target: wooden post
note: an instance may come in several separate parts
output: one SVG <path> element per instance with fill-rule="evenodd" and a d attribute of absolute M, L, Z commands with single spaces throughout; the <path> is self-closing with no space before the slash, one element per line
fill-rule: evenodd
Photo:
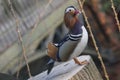
<path fill-rule="evenodd" d="M 89 60 L 89 64 L 85 65 L 81 65 L 75 64 L 74 60 L 71 60 L 67 62 L 62 63 L 59 65 L 54 67 L 50 74 L 48 75 L 47 76 L 47 71 L 46 71 L 35 76 L 27 80 L 103 80 L 93 61 L 91 57 L 87 55 L 85 56 L 81 56 L 77 58 L 81 61 L 87 60 L 88 62 Z"/>

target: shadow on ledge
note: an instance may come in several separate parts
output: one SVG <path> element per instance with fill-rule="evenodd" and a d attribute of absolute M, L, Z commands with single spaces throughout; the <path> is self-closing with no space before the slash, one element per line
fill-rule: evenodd
<path fill-rule="evenodd" d="M 17 79 L 11 75 L 6 74 L 2 73 L 0 73 L 0 80 L 19 80 Z"/>

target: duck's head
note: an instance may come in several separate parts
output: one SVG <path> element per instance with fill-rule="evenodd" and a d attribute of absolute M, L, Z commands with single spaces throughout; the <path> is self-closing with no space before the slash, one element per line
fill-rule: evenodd
<path fill-rule="evenodd" d="M 65 9 L 64 20 L 65 24 L 68 29 L 72 29 L 73 28 L 75 24 L 78 19 L 78 16 L 79 12 L 74 6 L 70 6 Z"/>

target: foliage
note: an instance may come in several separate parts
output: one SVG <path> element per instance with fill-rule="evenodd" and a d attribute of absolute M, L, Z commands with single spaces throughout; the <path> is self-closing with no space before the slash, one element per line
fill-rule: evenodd
<path fill-rule="evenodd" d="M 110 12 L 111 8 L 111 4 L 110 0 L 102 0 L 102 5 L 103 3 L 102 10 L 106 12 Z M 113 0 L 116 10 L 119 11 L 120 9 L 120 0 Z"/>

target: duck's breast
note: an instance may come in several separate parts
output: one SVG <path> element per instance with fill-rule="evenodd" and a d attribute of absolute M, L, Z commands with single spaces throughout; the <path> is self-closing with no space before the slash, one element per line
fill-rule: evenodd
<path fill-rule="evenodd" d="M 82 53 L 86 46 L 88 41 L 88 33 L 84 26 L 82 26 L 83 33 L 82 37 L 80 41 L 77 45 L 70 57 L 69 59 L 71 59 L 78 56 Z"/>

